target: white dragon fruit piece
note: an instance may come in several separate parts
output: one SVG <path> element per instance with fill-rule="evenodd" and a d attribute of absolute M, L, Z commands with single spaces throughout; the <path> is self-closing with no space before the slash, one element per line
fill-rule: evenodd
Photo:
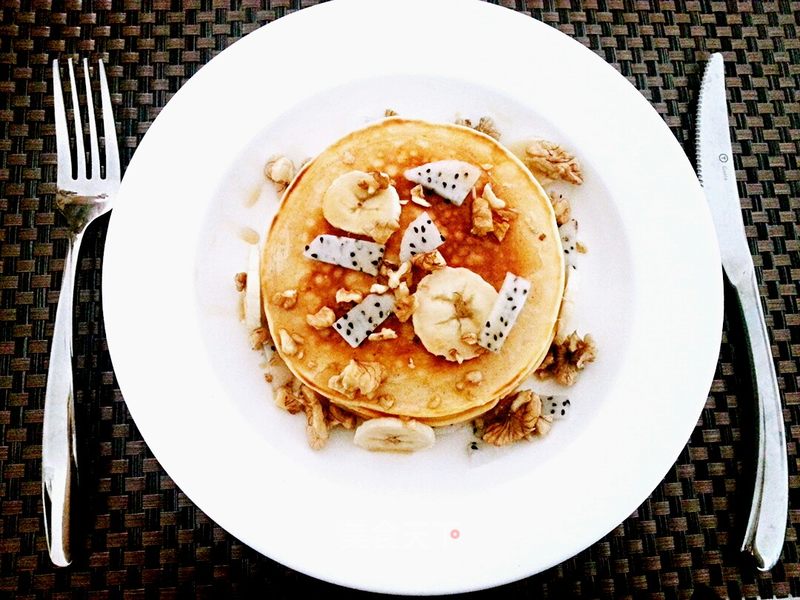
<path fill-rule="evenodd" d="M 433 251 L 444 243 L 445 239 L 440 232 L 435 224 L 427 213 L 423 212 L 413 221 L 409 224 L 402 237 L 399 254 L 399 260 L 402 262 L 408 261 L 415 255 Z"/>
<path fill-rule="evenodd" d="M 425 188 L 437 194 L 455 205 L 460 206 L 479 178 L 481 173 L 481 168 L 466 162 L 457 160 L 442 160 L 421 165 L 407 170 L 404 175 L 407 180 L 420 184 Z"/>
<path fill-rule="evenodd" d="M 361 271 L 374 276 L 378 274 L 378 268 L 385 251 L 385 245 L 357 239 L 324 234 L 318 236 L 304 248 L 304 256 L 322 262 L 340 266 L 357 271 Z"/>
<path fill-rule="evenodd" d="M 395 302 L 393 294 L 369 294 L 363 300 L 335 322 L 333 327 L 351 347 L 356 348 L 388 318 L 393 311 Z"/>
<path fill-rule="evenodd" d="M 542 406 L 541 416 L 547 416 L 551 417 L 555 420 L 559 420 L 565 418 L 569 412 L 571 404 L 570 400 L 565 396 L 555 395 L 553 396 L 541 396 Z"/>
<path fill-rule="evenodd" d="M 559 226 L 559 233 L 563 249 L 566 268 L 569 276 L 569 272 L 576 270 L 577 256 L 578 252 L 577 247 L 578 222 L 574 218 Z"/>
<path fill-rule="evenodd" d="M 482 347 L 493 352 L 499 351 L 507 338 L 509 333 L 516 321 L 526 301 L 531 288 L 531 283 L 527 280 L 508 272 L 499 292 L 497 299 L 488 316 L 478 338 L 478 344 Z"/>
<path fill-rule="evenodd" d="M 270 385 L 275 392 L 281 387 L 291 382 L 293 376 L 283 360 L 277 352 L 273 340 L 268 340 L 263 344 L 262 351 L 265 359 L 264 366 L 264 372 Z"/>

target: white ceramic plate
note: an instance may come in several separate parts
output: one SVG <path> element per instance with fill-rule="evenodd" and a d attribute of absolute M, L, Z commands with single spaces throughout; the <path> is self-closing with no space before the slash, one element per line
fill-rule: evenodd
<path fill-rule="evenodd" d="M 419 0 L 399 2 L 337 0 L 286 17 L 240 40 L 200 70 L 167 105 L 147 133 L 127 171 L 109 229 L 103 278 L 106 327 L 115 371 L 128 406 L 147 443 L 171 477 L 204 512 L 245 543 L 289 567 L 338 584 L 377 591 L 414 594 L 458 592 L 502 584 L 544 570 L 589 546 L 631 514 L 661 480 L 690 436 L 706 398 L 718 354 L 722 311 L 719 257 L 705 200 L 688 160 L 661 119 L 636 90 L 597 56 L 552 28 L 508 10 L 477 2 Z M 343 431 L 320 453 L 306 447 L 303 419 L 275 409 L 237 314 L 233 275 L 245 267 L 248 248 L 239 233 L 247 226 L 263 234 L 277 199 L 263 183 L 263 162 L 276 151 L 299 160 L 312 155 L 344 133 L 382 115 L 389 106 L 406 116 L 443 120 L 492 115 L 507 142 L 542 134 L 575 151 L 584 167 L 586 184 L 569 191 L 589 253 L 583 257 L 575 323 L 596 337 L 601 354 L 570 391 L 574 410 L 546 439 L 469 459 L 466 431 L 442 436 L 432 450 L 411 456 L 377 455 L 358 450 Z"/>

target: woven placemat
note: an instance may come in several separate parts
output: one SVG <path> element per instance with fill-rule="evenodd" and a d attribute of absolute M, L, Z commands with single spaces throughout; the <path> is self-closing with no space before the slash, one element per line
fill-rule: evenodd
<path fill-rule="evenodd" d="M 105 221 L 90 230 L 81 255 L 76 323 L 77 403 L 84 503 L 80 517 L 85 521 L 72 568 L 57 570 L 50 567 L 41 523 L 40 458 L 46 367 L 66 243 L 65 222 L 54 210 L 55 149 L 49 65 L 54 57 L 105 59 L 121 135 L 123 166 L 164 104 L 197 69 L 239 37 L 290 12 L 317 3 L 312 0 L 171 0 L 68 2 L 4 0 L 0 36 L 0 352 L 0 594 L 21 597 L 145 597 L 351 594 L 290 570 L 252 551 L 213 523 L 179 491 L 148 450 L 127 411 L 109 360 L 101 319 L 100 274 Z M 736 131 L 737 173 L 746 214 L 746 230 L 760 278 L 785 407 L 790 475 L 790 512 L 783 560 L 769 573 L 759 573 L 739 551 L 749 499 L 752 418 L 747 365 L 743 364 L 741 335 L 734 323 L 726 321 L 720 360 L 706 407 L 689 443 L 660 486 L 634 514 L 591 548 L 549 571 L 490 592 L 494 595 L 685 598 L 800 596 L 797 537 L 800 501 L 797 452 L 800 424 L 797 359 L 800 354 L 800 313 L 798 309 L 800 181 L 797 159 L 800 115 L 796 94 L 800 82 L 799 3 L 788 0 L 755 2 L 577 0 L 549 2 L 504 0 L 500 4 L 537 18 L 578 40 L 613 65 L 645 95 L 693 157 L 694 113 L 702 66 L 711 51 L 724 51 Z"/>

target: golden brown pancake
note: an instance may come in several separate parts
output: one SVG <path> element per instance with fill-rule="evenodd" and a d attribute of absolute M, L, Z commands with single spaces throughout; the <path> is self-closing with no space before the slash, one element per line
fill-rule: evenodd
<path fill-rule="evenodd" d="M 335 403 L 365 415 L 394 415 L 415 418 L 433 425 L 469 420 L 492 407 L 497 399 L 512 392 L 542 360 L 550 346 L 564 288 L 564 263 L 557 225 L 548 196 L 526 167 L 510 152 L 492 138 L 466 127 L 391 117 L 346 135 L 307 164 L 288 188 L 267 237 L 262 256 L 261 279 L 265 313 L 274 340 L 282 329 L 301 340 L 297 352 L 289 356 L 277 346 L 287 366 L 300 380 Z M 481 237 L 472 234 L 471 197 L 457 207 L 426 191 L 432 207 L 423 208 L 411 202 L 402 207 L 400 227 L 388 240 L 385 258 L 396 265 L 400 242 L 406 226 L 424 210 L 430 215 L 447 241 L 438 248 L 450 267 L 467 267 L 499 290 L 508 271 L 525 278 L 533 284 L 530 295 L 499 353 L 486 352 L 461 364 L 430 354 L 416 337 L 411 320 L 402 323 L 393 315 L 381 325 L 397 332 L 397 340 L 367 341 L 352 349 L 332 327 L 320 331 L 308 325 L 305 317 L 326 306 L 334 310 L 338 319 L 353 306 L 336 304 L 335 295 L 340 287 L 367 293 L 376 277 L 304 257 L 304 247 L 320 233 L 368 239 L 333 228 L 324 218 L 321 206 L 323 194 L 338 176 L 353 170 L 386 172 L 391 176 L 401 199 L 408 199 L 414 184 L 403 178 L 403 171 L 432 161 L 458 159 L 480 167 L 483 172 L 475 187 L 479 194 L 486 182 L 516 215 L 502 243 L 492 235 Z M 348 397 L 330 387 L 329 382 L 353 359 L 361 363 L 380 363 L 388 376 L 371 396 Z M 288 310 L 270 299 L 287 290 L 298 290 L 298 303 Z M 465 383 L 468 372 L 481 371 L 480 384 Z M 414 267 L 411 291 L 426 273 Z"/>

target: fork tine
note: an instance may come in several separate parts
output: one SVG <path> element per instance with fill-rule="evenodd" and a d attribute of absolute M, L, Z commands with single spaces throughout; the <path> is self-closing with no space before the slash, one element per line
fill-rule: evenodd
<path fill-rule="evenodd" d="M 99 59 L 99 68 L 101 87 L 101 98 L 103 117 L 103 123 L 105 143 L 106 167 L 106 180 L 113 182 L 119 182 L 121 178 L 121 171 L 116 130 L 111 101 L 109 88 L 103 61 Z"/>
<path fill-rule="evenodd" d="M 68 69 L 71 87 L 71 92 L 73 112 L 73 121 L 76 146 L 77 180 L 86 180 L 86 163 L 83 136 L 82 124 L 80 114 L 80 107 L 77 87 L 74 72 L 72 58 L 68 59 Z"/>
<path fill-rule="evenodd" d="M 91 178 L 96 179 L 100 179 L 100 162 L 98 140 L 97 129 L 95 117 L 93 98 L 90 79 L 88 59 L 83 58 L 83 66 L 86 95 L 86 100 L 88 115 L 88 121 L 90 133 L 90 152 L 89 169 L 91 173 Z"/>
<path fill-rule="evenodd" d="M 66 113 L 63 95 L 63 91 L 58 60 L 54 59 L 52 64 L 53 76 L 53 90 L 57 159 L 57 184 L 59 188 L 64 188 L 67 184 L 67 182 L 73 179 L 72 172 L 72 164 Z"/>

